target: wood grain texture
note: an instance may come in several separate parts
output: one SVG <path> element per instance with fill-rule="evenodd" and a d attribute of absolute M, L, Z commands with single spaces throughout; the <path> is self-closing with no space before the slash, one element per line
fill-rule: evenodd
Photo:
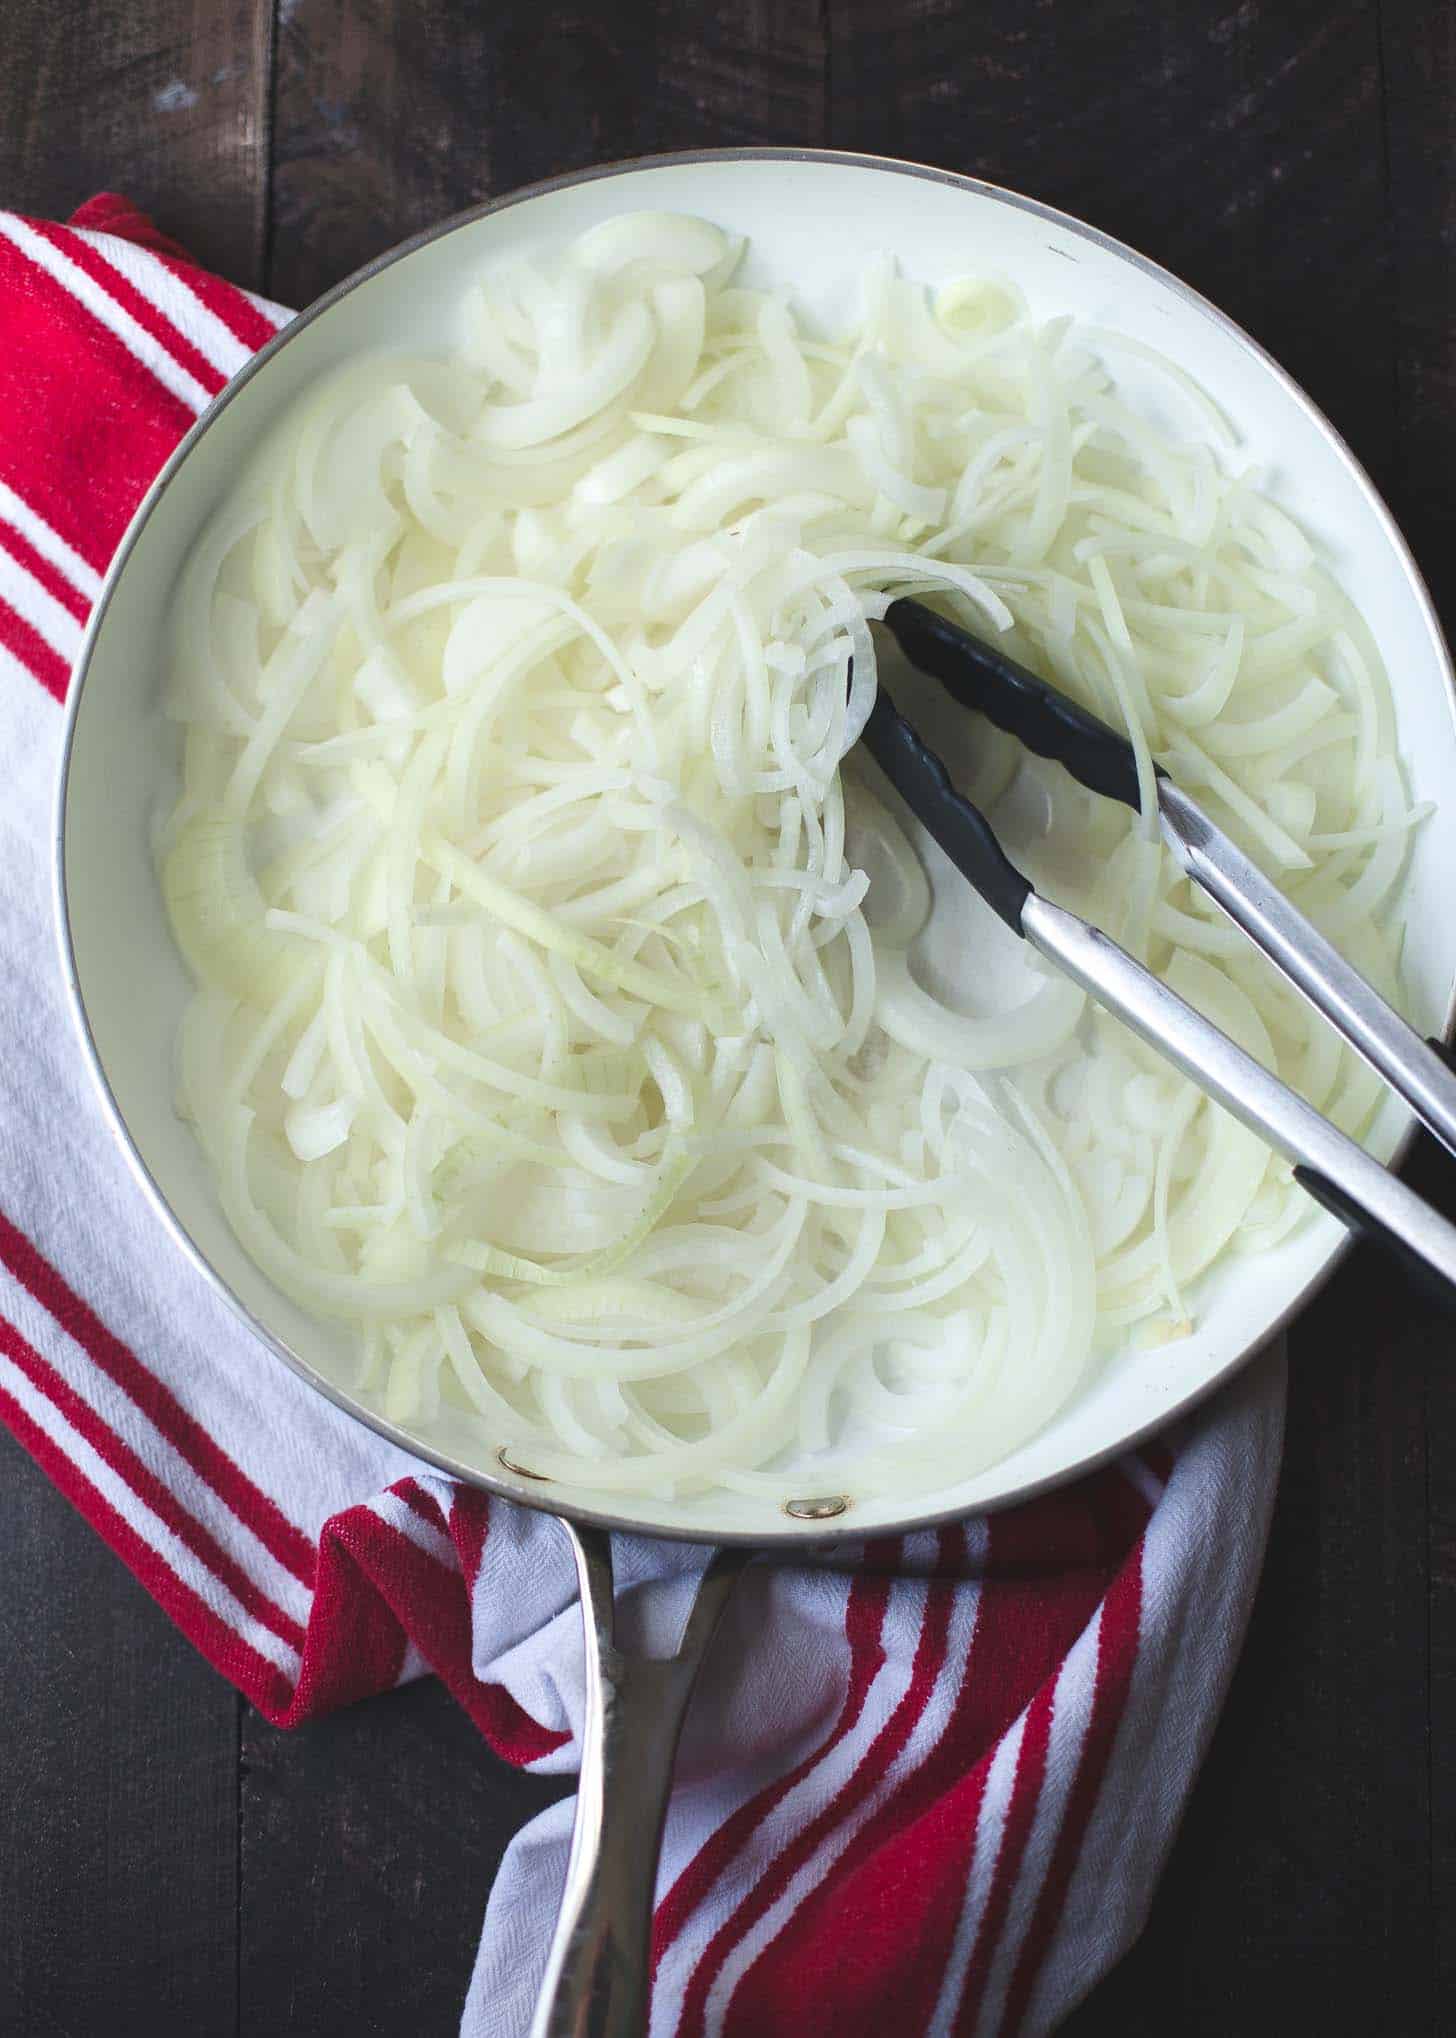
<path fill-rule="evenodd" d="M 518 1826 L 570 1786 L 562 1781 L 527 1776 L 498 1761 L 445 1690 L 431 1680 L 358 1706 L 292 1734 L 280 1733 L 247 1709 L 242 1739 L 238 2028 L 243 2038 L 398 2038 L 402 2032 L 452 2033 L 464 1999 L 489 1889 L 506 1846 Z"/>
<path fill-rule="evenodd" d="M 1449 640 L 1456 628 L 1456 228 L 1456 9 L 1386 0 L 1383 75 L 1391 186 L 1391 227 L 1394 267 L 1396 445 L 1393 503 L 1426 573 Z M 1456 1598 L 1456 1383 L 1449 1324 L 1433 1328 L 1427 1359 L 1427 1524 L 1429 1557 L 1431 1874 L 1434 1939 L 1431 1962 L 1432 1999 L 1448 2026 L 1456 2003 Z M 1416 1177 L 1420 1187 L 1449 1199 L 1449 1168 L 1433 1162 Z"/>
<path fill-rule="evenodd" d="M 236 2031 L 238 1700 L 6 1434 L 0 1437 L 0 1690 L 4 1720 L 0 1805 L 0 2030 L 18 2035 L 188 2031 L 195 2038 L 229 2038 Z M 21 3 L 6 10 L 0 80 L 0 196 L 7 205 L 61 218 L 98 188 L 121 188 L 209 262 L 247 283 L 261 280 L 270 14 L 247 0 L 126 0 L 112 7 Z"/>
<path fill-rule="evenodd" d="M 267 0 L 113 0 L 113 4 L 70 5 L 58 0 L 15 0 L 3 9 L 3 55 L 0 59 L 0 189 L 6 206 L 61 218 L 100 188 L 120 189 L 209 264 L 247 286 L 261 282 L 267 172 L 267 122 L 272 24 Z"/>
<path fill-rule="evenodd" d="M 231 2038 L 235 1995 L 237 1723 L 240 1702 L 9 1436 L 0 1430 L 0 1714 L 0 2030 L 19 2038 L 140 2032 Z"/>
<path fill-rule="evenodd" d="M 1221 8 L 1175 0 L 1153 9 L 1136 0 L 1050 0 L 972 7 L 918 0 L 890 9 L 877 0 L 833 0 L 830 53 L 833 145 L 908 156 L 999 182 L 1069 210 L 1163 262 L 1256 332 L 1322 402 L 1357 420 L 1388 404 L 1388 273 L 1378 25 L 1374 0 L 1243 0 Z"/>
<path fill-rule="evenodd" d="M 275 56 L 273 159 L 269 244 L 269 288 L 282 301 L 298 305 L 414 229 L 487 194 L 490 170 L 487 109 L 489 18 L 485 11 L 391 4 L 393 0 L 298 0 L 279 9 Z"/>
<path fill-rule="evenodd" d="M 824 28 L 819 0 L 753 0 L 745 7 L 686 11 L 667 0 L 625 0 L 612 10 L 511 0 L 479 12 L 429 0 L 291 0 L 279 9 L 270 288 L 286 302 L 300 304 L 406 234 L 487 197 L 587 164 L 663 149 L 779 141 L 822 142 L 827 131 Z"/>
<path fill-rule="evenodd" d="M 1392 489 L 1404 527 L 1426 571 L 1449 636 L 1456 625 L 1456 577 L 1452 565 L 1456 529 L 1456 175 L 1456 6 L 1410 4 L 1410 0 L 1385 0 L 1382 75 L 1391 195 L 1389 231 L 1394 278 L 1393 303 L 1398 470 Z"/>

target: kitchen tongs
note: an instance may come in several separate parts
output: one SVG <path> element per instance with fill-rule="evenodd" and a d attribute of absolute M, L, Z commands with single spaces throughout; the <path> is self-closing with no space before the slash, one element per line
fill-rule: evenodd
<path fill-rule="evenodd" d="M 1042 897 L 1009 859 L 983 813 L 953 787 L 943 761 L 923 742 L 882 685 L 862 738 L 866 749 L 947 855 L 1004 922 L 1291 1162 L 1300 1185 L 1353 1229 L 1371 1234 L 1406 1261 L 1441 1276 L 1450 1300 L 1456 1293 L 1456 1228 L 1095 926 Z M 1182 867 L 1393 1088 L 1448 1149 L 1456 1153 L 1456 1077 L 1436 1044 L 1423 1040 L 1304 918 L 1183 790 L 1159 768 L 1155 777 L 1161 833 Z M 1140 800 L 1133 750 L 1127 739 L 1004 654 L 915 601 L 893 602 L 884 620 L 911 664 L 940 681 L 954 699 L 1065 768 L 1081 785 L 1137 809 Z"/>

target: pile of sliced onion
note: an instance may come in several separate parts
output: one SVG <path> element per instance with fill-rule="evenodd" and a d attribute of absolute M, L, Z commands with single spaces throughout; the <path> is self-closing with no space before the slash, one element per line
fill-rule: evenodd
<path fill-rule="evenodd" d="M 357 1327 L 360 1389 L 397 1420 L 501 1447 L 540 1474 L 634 1494 L 784 1490 L 787 1461 L 861 1493 L 966 1477 L 1033 1434 L 1077 1386 L 1103 1333 L 1163 1338 L 1187 1326 L 1186 1286 L 1227 1248 L 1271 1245 L 1301 1214 L 1287 1168 L 1058 980 L 1009 1015 L 956 1013 L 926 988 L 918 950 L 932 895 L 899 820 L 846 761 L 875 695 L 874 620 L 900 591 L 936 599 L 1130 731 L 1146 779 L 1160 757 L 1387 990 L 1397 960 L 1382 914 L 1410 829 L 1383 674 L 1366 630 L 1181 381 L 1191 432 L 1173 438 L 1123 403 L 1103 363 L 1123 342 L 1033 317 L 1008 284 L 967 279 L 933 294 L 876 264 L 857 329 L 825 339 L 781 297 L 735 283 L 742 247 L 702 220 L 639 214 L 599 225 L 552 261 L 485 276 L 448 360 L 367 359 L 317 386 L 273 434 L 198 546 L 178 595 L 172 711 L 184 730 L 182 792 L 157 845 L 173 929 L 200 985 L 182 1030 L 179 1086 L 238 1236 L 270 1278 L 307 1308 Z M 987 733 L 977 792 L 1039 783 L 1053 823 L 1032 864 L 1048 891 L 1100 916 L 1165 976 L 1347 1128 L 1368 1116 L 1371 1081 L 1163 859 L 1147 828 Z"/>

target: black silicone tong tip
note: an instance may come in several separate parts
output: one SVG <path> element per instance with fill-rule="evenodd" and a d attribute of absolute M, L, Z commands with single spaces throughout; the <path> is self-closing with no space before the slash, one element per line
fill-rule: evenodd
<path fill-rule="evenodd" d="M 904 597 L 890 605 L 884 621 L 911 664 L 939 680 L 960 704 L 978 712 L 1035 753 L 1061 763 L 1080 784 L 1137 810 L 1140 803 L 1135 756 L 1127 738 L 1047 684 L 1012 658 L 916 601 Z"/>
<path fill-rule="evenodd" d="M 1022 934 L 1022 912 L 1032 887 L 1007 857 L 988 821 L 978 808 L 952 785 L 945 764 L 897 710 L 883 685 L 860 739 L 883 773 L 964 876 L 1015 933 Z"/>

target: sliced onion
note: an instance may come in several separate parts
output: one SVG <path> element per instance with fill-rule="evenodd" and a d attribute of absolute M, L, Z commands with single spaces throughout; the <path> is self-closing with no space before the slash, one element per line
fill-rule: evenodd
<path fill-rule="evenodd" d="M 957 939 L 899 822 L 842 769 L 879 685 L 874 623 L 906 592 L 942 605 L 1129 731 L 1149 828 L 1155 756 L 1200 793 L 1379 985 L 1399 988 L 1391 904 L 1414 823 L 1371 635 L 1286 515 L 1236 465 L 1221 421 L 1181 368 L 1120 337 L 1035 319 L 1014 285 L 963 278 L 928 296 L 879 259 L 856 328 L 825 335 L 782 298 L 732 282 L 743 245 L 706 221 L 648 212 L 600 222 L 568 250 L 488 275 L 464 304 L 461 349 L 444 359 L 362 359 L 306 393 L 223 504 L 179 582 L 168 711 L 184 728 L 181 796 L 157 835 L 164 899 L 198 990 L 179 1037 L 178 1098 L 214 1168 L 227 1220 L 279 1288 L 356 1332 L 361 1393 L 457 1452 L 511 1448 L 541 1475 L 618 1494 L 932 1491 L 959 1482 L 1031 1436 L 1077 1388 L 1099 1337 L 1175 1335 L 1199 1305 L 1196 1280 L 1228 1247 L 1277 1243 L 1302 1208 L 1289 1171 L 1057 977 L 956 1013 L 915 979 L 911 945 Z M 1178 989 L 1348 1128 L 1369 1118 L 1374 1082 L 1121 814 L 983 727 L 967 788 L 1010 830 L 1045 816 L 1016 846 L 1043 887 L 1117 931 Z M 1162 373 L 1216 443 L 1174 438 L 1112 382 L 1102 349 Z"/>

